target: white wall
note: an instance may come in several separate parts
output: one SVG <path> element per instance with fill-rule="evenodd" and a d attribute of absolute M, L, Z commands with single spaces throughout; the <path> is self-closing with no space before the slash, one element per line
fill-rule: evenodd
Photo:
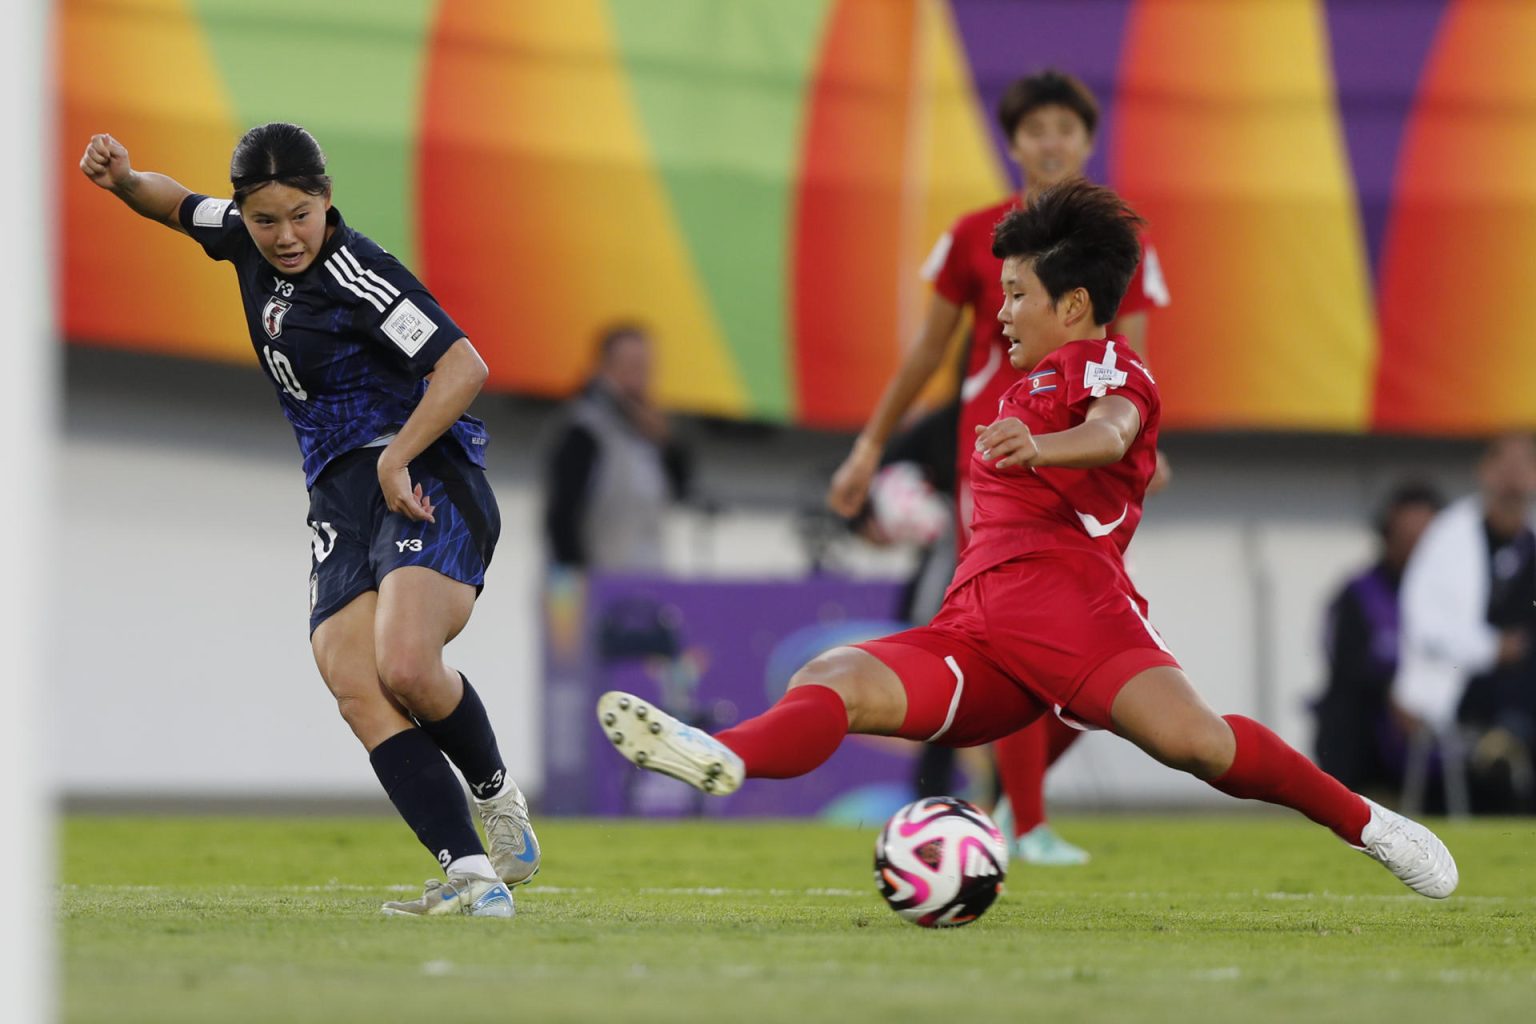
<path fill-rule="evenodd" d="M 58 466 L 56 592 L 46 635 L 53 768 L 58 788 L 70 795 L 376 796 L 371 769 L 339 718 L 310 660 L 306 634 L 309 535 L 304 492 L 291 439 L 254 374 L 205 371 L 170 363 L 92 362 L 71 372 Z M 1325 599 L 1344 574 L 1371 556 L 1363 513 L 1393 476 L 1411 467 L 1452 486 L 1465 480 L 1466 448 L 1197 438 L 1174 451 L 1175 488 L 1152 503 L 1132 552 L 1132 573 L 1152 603 L 1152 618 L 1213 707 L 1261 717 L 1292 742 L 1309 750 L 1311 729 L 1303 705 L 1319 683 L 1318 622 Z M 536 416 L 525 410 L 493 420 L 492 474 L 505 518 L 501 546 L 473 622 L 449 653 L 485 696 L 512 771 L 533 794 L 541 789 L 537 617 L 539 553 Z M 706 441 L 699 473 L 733 508 L 710 521 L 679 515 L 669 536 L 681 572 L 780 576 L 802 574 L 808 563 L 796 527 L 796 505 L 813 498 L 844 441 L 808 435 L 785 441 Z M 1112 736 L 1093 736 L 1078 745 L 1049 780 L 1052 798 L 1091 805 L 1208 800 L 1212 792 L 1160 767 Z M 837 556 L 859 573 L 900 574 L 906 557 L 845 548 Z"/>

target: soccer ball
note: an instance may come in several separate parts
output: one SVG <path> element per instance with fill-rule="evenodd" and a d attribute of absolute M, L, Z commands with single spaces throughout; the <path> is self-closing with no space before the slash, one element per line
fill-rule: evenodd
<path fill-rule="evenodd" d="M 952 512 L 948 502 L 934 490 L 919 466 L 910 462 L 896 462 L 881 469 L 871 482 L 869 496 L 873 523 L 885 542 L 923 545 L 933 543 L 944 531 Z"/>
<path fill-rule="evenodd" d="M 951 797 L 933 797 L 910 803 L 896 812 L 876 839 L 874 863 L 876 883 L 889 906 L 902 918 L 924 927 L 952 927 L 972 923 L 991 905 L 1002 890 L 1008 859 L 1007 843 L 997 825 L 972 803 Z"/>

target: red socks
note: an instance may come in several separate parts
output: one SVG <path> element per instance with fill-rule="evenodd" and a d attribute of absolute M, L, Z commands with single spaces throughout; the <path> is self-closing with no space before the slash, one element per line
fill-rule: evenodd
<path fill-rule="evenodd" d="M 808 773 L 830 758 L 848 733 L 849 719 L 842 697 L 835 691 L 825 686 L 810 684 L 789 689 L 781 700 L 766 712 L 719 733 L 714 736 L 743 759 L 747 778 L 793 778 Z"/>
<path fill-rule="evenodd" d="M 1003 794 L 1008 797 L 1012 811 L 1015 836 L 1022 836 L 1045 820 L 1043 789 L 1045 772 L 1082 733 L 1064 723 L 1052 713 L 1046 712 L 1028 726 L 994 743 L 993 747 Z"/>
<path fill-rule="evenodd" d="M 1329 828 L 1353 846 L 1361 846 L 1361 831 L 1370 818 L 1370 810 L 1364 800 L 1327 774 L 1259 722 L 1239 715 L 1228 715 L 1223 717 L 1234 733 L 1236 748 L 1233 764 L 1224 774 L 1208 783 L 1216 789 L 1234 797 L 1261 800 L 1295 809 L 1314 821 Z"/>

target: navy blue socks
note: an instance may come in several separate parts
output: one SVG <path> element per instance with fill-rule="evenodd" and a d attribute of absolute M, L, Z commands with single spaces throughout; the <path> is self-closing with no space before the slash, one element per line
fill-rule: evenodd
<path fill-rule="evenodd" d="M 476 799 L 484 800 L 498 793 L 506 780 L 506 770 L 484 705 L 467 679 L 460 673 L 463 684 L 462 700 L 448 716 L 435 722 L 417 720 L 421 728 L 459 770 Z"/>
<path fill-rule="evenodd" d="M 422 843 L 444 868 L 461 857 L 484 855 L 484 849 L 471 819 L 469 807 L 457 778 L 434 740 L 422 730 L 413 728 L 396 734 L 377 746 L 370 754 L 370 763 L 394 806 Z"/>

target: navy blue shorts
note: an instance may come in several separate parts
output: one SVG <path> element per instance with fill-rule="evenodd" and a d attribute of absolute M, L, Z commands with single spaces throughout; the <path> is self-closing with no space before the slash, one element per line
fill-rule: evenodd
<path fill-rule="evenodd" d="M 337 457 L 326 467 L 310 491 L 309 525 L 312 531 L 312 570 L 310 580 L 310 632 L 361 594 L 376 589 L 388 572 L 403 566 L 423 566 L 481 590 L 500 532 L 499 509 L 483 470 L 473 465 L 451 439 L 437 441 L 409 464 L 412 485 L 419 484 L 432 503 L 435 522 L 416 522 L 387 509 L 377 478 L 377 462 L 383 447 L 357 449 Z"/>

